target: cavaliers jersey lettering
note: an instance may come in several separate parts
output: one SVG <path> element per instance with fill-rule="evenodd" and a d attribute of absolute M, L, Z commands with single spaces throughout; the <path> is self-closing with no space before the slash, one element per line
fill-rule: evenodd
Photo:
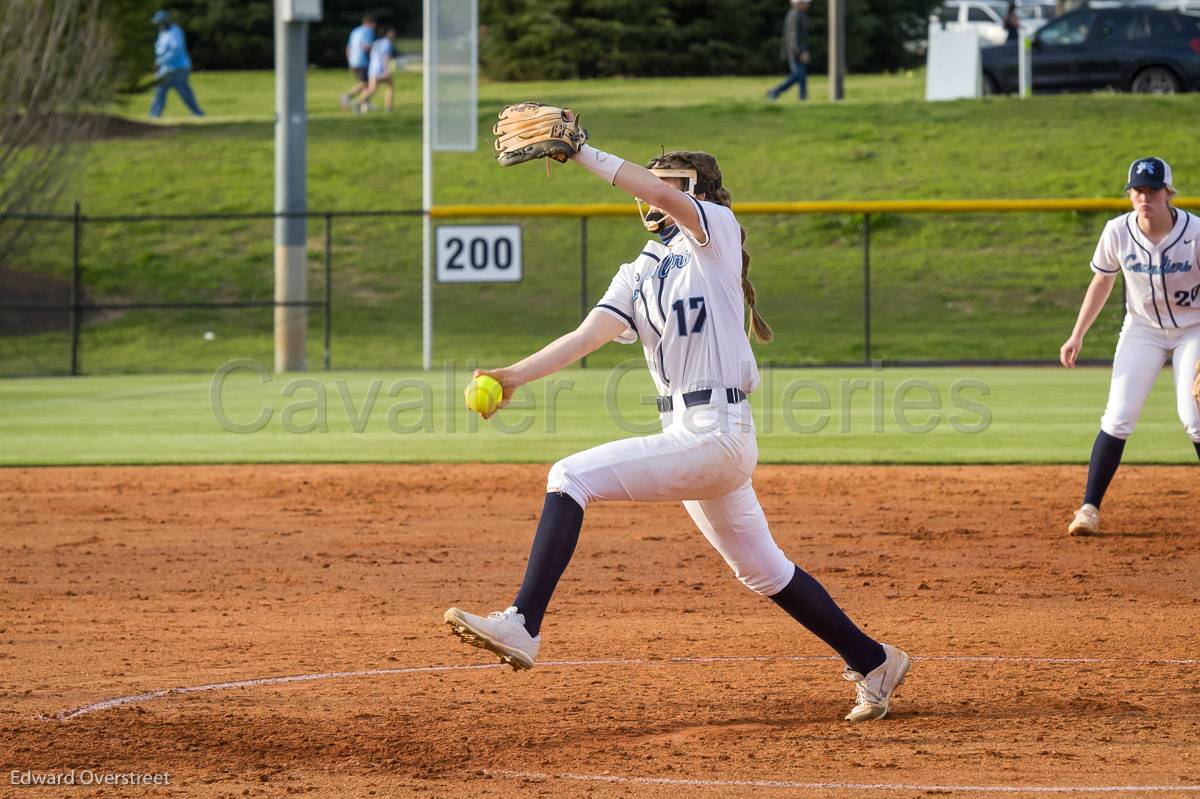
<path fill-rule="evenodd" d="M 626 323 L 626 330 L 614 340 L 625 343 L 641 341 L 650 370 L 660 395 L 673 394 L 701 388 L 738 387 L 748 394 L 758 385 L 759 379 L 755 358 L 745 331 L 744 297 L 741 285 L 741 228 L 730 208 L 695 199 L 705 237 L 703 246 L 681 228 L 667 244 L 649 240 L 633 262 L 621 265 L 597 307 Z"/>
<path fill-rule="evenodd" d="M 1134 211 L 1107 221 L 1091 263 L 1092 270 L 1097 273 L 1112 275 L 1123 272 L 1125 281 L 1128 313 L 1136 320 L 1156 328 L 1172 330 L 1200 324 L 1200 257 L 1200 219 L 1180 209 L 1171 232 L 1157 244 L 1151 244 L 1141 232 Z"/>

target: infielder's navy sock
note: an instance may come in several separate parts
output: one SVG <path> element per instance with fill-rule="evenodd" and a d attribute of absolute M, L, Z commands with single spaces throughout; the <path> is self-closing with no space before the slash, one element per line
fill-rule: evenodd
<path fill-rule="evenodd" d="M 558 582 L 570 561 L 580 535 L 584 511 L 576 501 L 564 493 L 550 492 L 545 495 L 544 507 L 535 534 L 522 585 L 513 603 L 524 616 L 526 629 L 532 637 L 538 635 L 545 611 Z"/>
<path fill-rule="evenodd" d="M 1198 458 L 1200 458 L 1200 442 L 1193 442 L 1195 448 L 1197 453 Z"/>
<path fill-rule="evenodd" d="M 881 645 L 861 631 L 838 606 L 818 581 L 796 565 L 793 577 L 784 589 L 770 598 L 806 628 L 836 651 L 845 661 L 850 668 L 865 675 L 883 663 L 886 657 Z"/>
<path fill-rule="evenodd" d="M 1101 430 L 1095 441 L 1090 460 L 1084 502 L 1099 508 L 1111 481 L 1120 463 L 1125 445 L 1125 440 L 1114 437 Z"/>

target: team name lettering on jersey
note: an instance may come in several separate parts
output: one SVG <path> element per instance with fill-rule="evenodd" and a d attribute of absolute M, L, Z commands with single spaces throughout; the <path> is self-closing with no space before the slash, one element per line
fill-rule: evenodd
<path fill-rule="evenodd" d="M 1150 264 L 1140 262 L 1135 254 L 1128 254 L 1125 259 L 1124 267 L 1132 272 L 1154 275 L 1190 272 L 1192 268 L 1190 261 L 1172 261 L 1169 256 L 1164 256 L 1162 264 Z"/>
<path fill-rule="evenodd" d="M 674 253 L 663 258 L 659 266 L 657 275 L 659 279 L 664 278 L 672 268 L 681 269 L 685 268 L 691 260 L 691 252 L 686 253 Z"/>

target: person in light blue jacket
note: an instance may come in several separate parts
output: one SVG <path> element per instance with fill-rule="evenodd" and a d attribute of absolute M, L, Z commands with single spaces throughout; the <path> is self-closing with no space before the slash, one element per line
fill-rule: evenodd
<path fill-rule="evenodd" d="M 160 117 L 164 109 L 168 91 L 174 89 L 195 116 L 204 116 L 189 85 L 189 78 L 193 63 L 188 55 L 183 30 L 171 21 L 170 16 L 164 9 L 153 14 L 152 22 L 159 30 L 155 44 L 155 60 L 157 85 L 149 114 L 154 118 Z"/>
<path fill-rule="evenodd" d="M 340 97 L 340 103 L 343 110 L 357 109 L 361 101 L 360 95 L 369 88 L 369 79 L 368 68 L 371 49 L 375 41 L 375 34 L 377 23 L 372 15 L 363 16 L 362 24 L 353 29 L 349 36 L 346 49 L 347 63 L 356 80 L 351 89 Z"/>
<path fill-rule="evenodd" d="M 389 27 L 381 38 L 377 39 L 371 47 L 368 64 L 368 88 L 360 97 L 356 109 L 360 114 L 369 111 L 371 107 L 369 102 L 381 84 L 385 86 L 385 110 L 389 113 L 393 111 L 394 91 L 394 84 L 392 73 L 395 60 L 395 29 Z"/>

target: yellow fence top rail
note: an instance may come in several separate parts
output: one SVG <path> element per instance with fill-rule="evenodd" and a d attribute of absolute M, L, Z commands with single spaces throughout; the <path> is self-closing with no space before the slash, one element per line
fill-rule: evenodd
<path fill-rule="evenodd" d="M 1130 209 L 1129 200 L 1117 198 L 1010 199 L 940 200 L 798 201 L 762 202 L 740 202 L 733 205 L 737 214 L 845 214 L 1023 212 L 1056 211 L 1126 211 Z M 473 205 L 445 205 L 432 207 L 430 216 L 445 219 L 492 217 L 607 217 L 636 215 L 636 208 L 631 201 L 626 203 Z M 1176 197 L 1172 203 L 1178 207 L 1200 207 L 1200 197 Z"/>

